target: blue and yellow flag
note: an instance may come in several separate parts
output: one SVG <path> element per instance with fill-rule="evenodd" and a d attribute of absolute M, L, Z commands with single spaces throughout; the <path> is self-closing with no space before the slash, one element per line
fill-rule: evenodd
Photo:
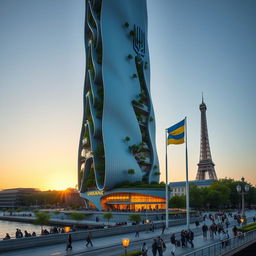
<path fill-rule="evenodd" d="M 185 122 L 185 119 L 167 129 L 168 135 L 168 145 L 171 144 L 183 144 L 184 142 L 185 123 Z"/>

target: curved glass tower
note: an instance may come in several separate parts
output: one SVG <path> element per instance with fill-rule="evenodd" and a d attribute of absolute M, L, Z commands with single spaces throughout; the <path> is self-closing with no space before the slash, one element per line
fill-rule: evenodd
<path fill-rule="evenodd" d="M 87 196 L 93 194 L 102 196 L 106 191 L 110 191 L 121 183 L 128 182 L 132 183 L 139 182 L 149 184 L 153 182 L 159 182 L 159 166 L 155 142 L 155 120 L 150 91 L 150 66 L 147 36 L 147 15 L 146 0 L 131 0 L 127 1 L 113 0 L 86 0 L 85 31 L 85 40 L 86 62 L 84 90 L 84 109 L 78 156 L 78 183 L 81 196 L 91 201 Z"/>

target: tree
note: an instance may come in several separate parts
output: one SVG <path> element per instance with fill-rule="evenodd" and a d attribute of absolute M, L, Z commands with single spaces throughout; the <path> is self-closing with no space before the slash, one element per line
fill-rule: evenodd
<path fill-rule="evenodd" d="M 197 186 L 194 184 L 190 184 L 189 187 L 189 198 L 190 202 L 189 202 L 191 207 L 195 208 L 199 209 L 197 208 L 202 208 L 203 206 L 203 196 L 202 189 Z"/>
<path fill-rule="evenodd" d="M 129 220 L 133 222 L 136 222 L 136 224 L 140 222 L 141 220 L 141 216 L 138 214 L 133 214 L 129 215 Z"/>
<path fill-rule="evenodd" d="M 209 186 L 209 190 L 208 199 L 210 205 L 215 208 L 215 207 L 220 208 L 225 208 L 230 206 L 230 188 L 226 186 L 226 185 L 219 182 L 214 182 Z"/>
<path fill-rule="evenodd" d="M 85 219 L 85 215 L 82 213 L 76 212 L 72 212 L 70 216 L 71 218 L 72 219 L 76 221 L 79 221 Z"/>
<path fill-rule="evenodd" d="M 43 212 L 35 212 L 35 216 L 36 218 L 34 222 L 36 224 L 41 225 L 41 229 L 43 226 L 43 225 L 47 225 L 49 223 L 50 217 L 51 217 L 49 213 Z"/>
<path fill-rule="evenodd" d="M 113 214 L 110 212 L 106 212 L 108 213 L 104 213 L 103 218 L 107 220 L 109 224 L 109 220 L 113 217 Z"/>
<path fill-rule="evenodd" d="M 176 195 L 172 197 L 169 201 L 169 207 L 174 208 L 185 208 L 186 204 L 186 199 L 185 195 L 181 195 L 181 196 Z"/>

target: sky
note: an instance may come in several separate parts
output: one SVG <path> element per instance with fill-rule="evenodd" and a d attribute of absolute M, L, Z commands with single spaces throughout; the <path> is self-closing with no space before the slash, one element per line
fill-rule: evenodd
<path fill-rule="evenodd" d="M 208 131 L 212 156 L 218 178 L 230 177 L 238 180 L 243 176 L 255 186 L 256 146 L 255 128 L 256 124 L 256 30 L 256 0 L 148 0 L 148 30 L 151 71 L 151 91 L 156 118 L 156 140 L 161 172 L 161 180 L 165 180 L 165 129 L 187 116 L 188 120 L 188 143 L 189 179 L 194 180 L 196 175 L 200 149 L 200 115 L 199 106 L 203 91 L 207 110 Z M 63 189 L 77 185 L 77 156 L 83 109 L 82 101 L 85 66 L 85 58 L 83 32 L 84 20 L 84 0 L 0 0 L 0 189 L 19 187 L 33 187 L 43 189 Z M 185 180 L 185 145 L 169 145 L 168 152 L 169 181 Z"/>

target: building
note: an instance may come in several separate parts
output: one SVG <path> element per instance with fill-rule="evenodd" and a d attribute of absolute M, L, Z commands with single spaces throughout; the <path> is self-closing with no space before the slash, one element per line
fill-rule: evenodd
<path fill-rule="evenodd" d="M 64 198 L 65 204 L 64 202 L 65 207 L 82 207 L 84 206 L 84 202 L 82 198 L 81 198 L 78 190 L 77 189 L 69 188 L 64 191 Z"/>
<path fill-rule="evenodd" d="M 0 208 L 14 208 L 23 207 L 24 205 L 24 196 L 28 195 L 29 194 L 38 193 L 39 191 L 39 190 L 32 188 L 15 188 L 11 189 L 7 189 L 0 191 Z"/>
<path fill-rule="evenodd" d="M 172 192 L 171 191 L 171 196 L 178 196 L 185 195 L 186 193 L 186 183 L 185 181 L 182 181 L 178 182 L 173 182 L 169 184 L 170 188 Z M 189 185 L 192 184 L 193 184 L 199 187 L 200 188 L 209 186 L 216 180 L 212 180 L 208 179 L 209 180 L 197 180 L 189 181 Z"/>
<path fill-rule="evenodd" d="M 203 98 L 202 96 L 202 102 L 199 107 L 199 108 L 201 112 L 201 132 L 200 153 L 200 159 L 198 165 L 198 169 L 196 177 L 196 180 L 205 180 L 206 178 L 207 173 L 208 175 L 210 180 L 211 179 L 217 180 L 217 176 L 215 170 L 215 165 L 212 160 L 210 148 L 208 133 L 207 125 L 206 112 L 207 108 Z"/>
<path fill-rule="evenodd" d="M 140 203 L 133 197 L 138 194 L 141 202 L 148 204 L 153 203 L 151 207 L 156 208 L 158 201 L 164 199 L 164 190 L 160 196 L 159 191 L 148 190 L 146 194 L 143 190 L 137 189 L 131 184 L 139 182 L 143 184 L 158 183 L 160 174 L 155 142 L 155 118 L 150 93 L 150 64 L 147 37 L 147 15 L 146 0 L 131 0 L 127 1 L 113 0 L 86 0 L 85 37 L 86 64 L 84 90 L 84 109 L 78 156 L 78 182 L 81 195 L 87 202 L 99 209 L 107 210 L 113 207 L 125 208 L 130 207 L 138 210 L 142 207 L 135 207 Z M 129 182 L 134 190 L 112 190 L 125 182 Z"/>

